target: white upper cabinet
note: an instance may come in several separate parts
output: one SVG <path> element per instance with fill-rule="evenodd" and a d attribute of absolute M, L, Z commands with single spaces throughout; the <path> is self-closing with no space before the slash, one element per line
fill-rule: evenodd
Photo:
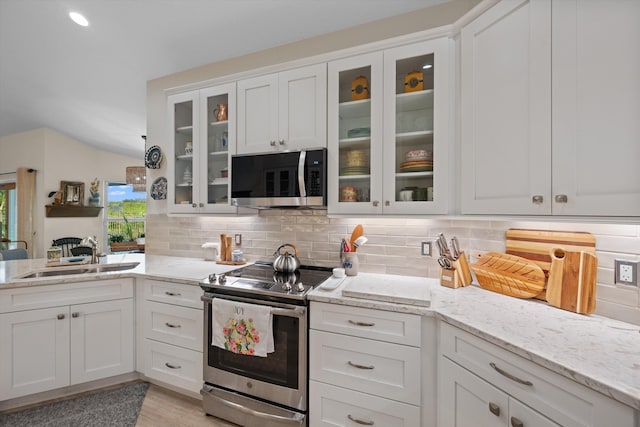
<path fill-rule="evenodd" d="M 550 0 L 506 0 L 497 4 L 464 28 L 461 34 L 461 149 L 462 153 L 461 166 L 461 209 L 464 214 L 551 214 L 551 208 L 551 12 Z"/>
<path fill-rule="evenodd" d="M 461 207 L 464 214 L 489 214 L 631 216 L 640 216 L 640 169 L 637 164 L 640 154 L 640 78 L 640 2 L 631 1 L 521 0 L 503 0 L 466 26 L 461 34 L 462 56 L 461 98 L 462 182 Z"/>
<path fill-rule="evenodd" d="M 299 149 L 326 147 L 326 64 L 318 64 L 238 81 L 238 135 L 237 154 L 273 152 Z"/>
<path fill-rule="evenodd" d="M 448 39 L 441 38 L 330 62 L 328 66 L 328 212 L 335 214 L 425 214 L 446 213 L 448 209 L 449 141 L 448 133 L 449 125 L 449 70 Z"/>
<path fill-rule="evenodd" d="M 552 120 L 553 197 L 567 195 L 566 202 L 554 199 L 553 213 L 562 215 L 640 216 L 640 2 L 633 0 L 608 1 L 604 0 L 593 1 L 564 0 L 552 2 L 553 27 Z"/>
<path fill-rule="evenodd" d="M 168 212 L 173 213 L 233 213 L 237 209 L 229 203 L 230 183 L 230 156 L 235 152 L 236 130 L 236 93 L 235 82 L 205 89 L 169 96 L 168 101 L 169 106 L 170 140 L 167 156 L 168 166 Z"/>

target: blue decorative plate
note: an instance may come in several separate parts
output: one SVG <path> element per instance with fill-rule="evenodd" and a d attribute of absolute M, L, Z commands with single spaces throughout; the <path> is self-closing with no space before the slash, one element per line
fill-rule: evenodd
<path fill-rule="evenodd" d="M 150 193 L 151 197 L 155 200 L 162 200 L 166 199 L 167 195 L 167 179 L 164 177 L 158 177 L 152 184 L 150 189 Z"/>
<path fill-rule="evenodd" d="M 160 147 L 156 145 L 154 145 L 147 150 L 145 154 L 145 163 L 147 168 L 152 169 L 159 169 L 162 158 L 162 153 Z"/>

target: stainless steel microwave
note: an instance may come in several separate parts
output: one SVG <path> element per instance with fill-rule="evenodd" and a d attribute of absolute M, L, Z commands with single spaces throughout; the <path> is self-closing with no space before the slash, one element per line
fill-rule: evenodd
<path fill-rule="evenodd" d="M 259 208 L 274 207 L 326 207 L 327 193 L 327 149 L 315 149 L 306 151 L 297 151 L 261 154 L 236 155 L 232 156 L 231 169 L 231 203 L 236 206 L 242 206 Z"/>

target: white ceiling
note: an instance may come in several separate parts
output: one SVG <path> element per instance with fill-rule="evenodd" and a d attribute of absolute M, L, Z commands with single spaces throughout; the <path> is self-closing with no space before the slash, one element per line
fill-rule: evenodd
<path fill-rule="evenodd" d="M 206 64 L 427 7 L 447 0 L 0 0 L 0 136 L 47 126 L 80 141 L 106 150 L 142 157 L 144 145 L 141 135 L 146 135 L 146 81 Z M 70 11 L 81 12 L 89 21 L 91 26 L 84 28 L 77 25 L 67 17 Z"/>

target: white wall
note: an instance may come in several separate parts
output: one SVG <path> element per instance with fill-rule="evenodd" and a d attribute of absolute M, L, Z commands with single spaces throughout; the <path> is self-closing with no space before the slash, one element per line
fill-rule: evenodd
<path fill-rule="evenodd" d="M 85 183 L 85 205 L 88 199 L 90 182 L 97 178 L 103 183 L 107 181 L 125 181 L 126 166 L 144 166 L 144 160 L 97 149 L 49 129 L 37 129 L 0 138 L 0 173 L 15 171 L 17 167 L 29 167 L 37 170 L 36 185 L 36 196 L 34 216 L 35 229 L 34 258 L 43 257 L 52 240 L 57 238 L 70 236 L 81 237 L 92 235 L 101 235 L 104 209 L 98 217 L 60 218 L 46 218 L 44 206 L 53 202 L 47 196 L 49 192 L 59 190 L 61 181 L 76 181 Z"/>

